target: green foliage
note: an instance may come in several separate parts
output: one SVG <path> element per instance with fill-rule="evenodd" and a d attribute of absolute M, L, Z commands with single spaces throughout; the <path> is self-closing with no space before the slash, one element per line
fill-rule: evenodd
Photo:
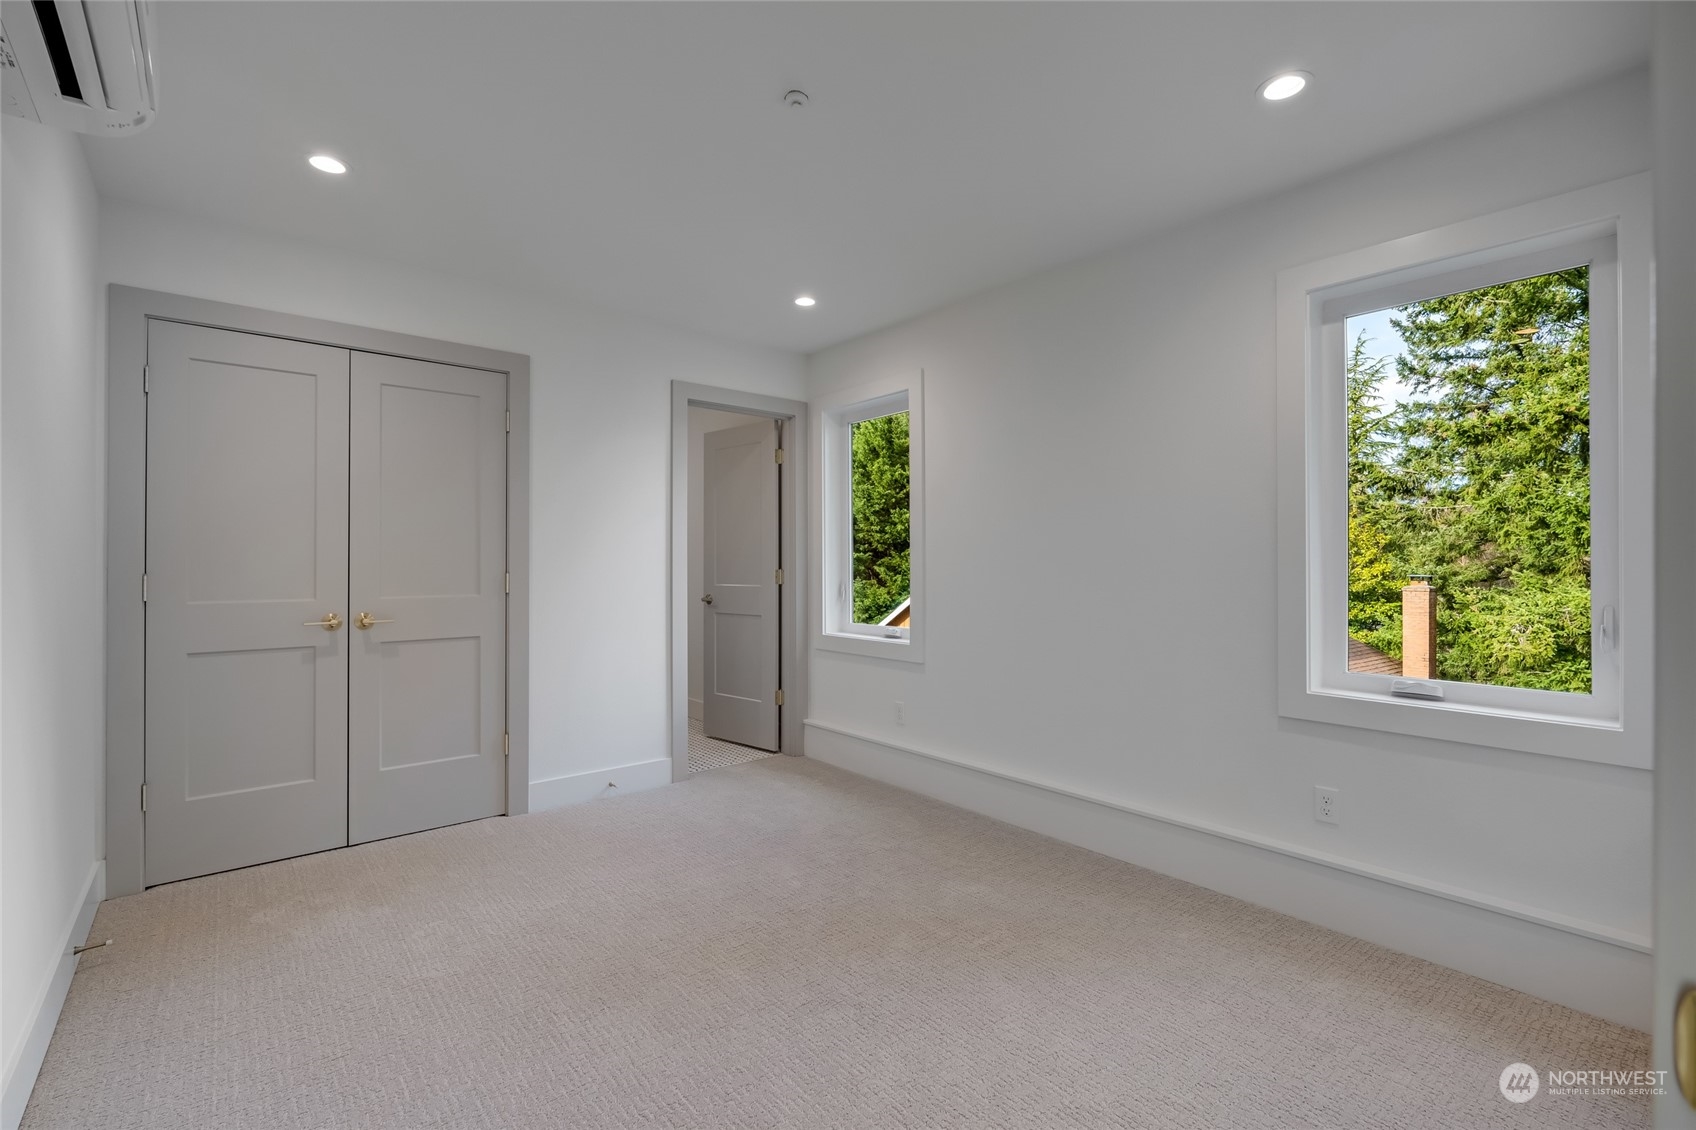
<path fill-rule="evenodd" d="M 1456 586 L 1438 617 L 1440 674 L 1443 678 L 1551 690 L 1589 692 L 1591 635 L 1588 580 L 1520 573 L 1510 585 L 1487 587 Z"/>
<path fill-rule="evenodd" d="M 1445 679 L 1585 693 L 1590 691 L 1590 561 L 1588 268 L 1581 267 L 1404 306 L 1391 319 L 1405 346 L 1394 360 L 1395 376 L 1411 396 L 1386 409 L 1380 399 L 1389 363 L 1366 358 L 1364 339 L 1356 340 L 1348 372 L 1350 633 L 1392 655 L 1400 655 L 1399 588 L 1409 574 L 1429 574 L 1441 598 L 1438 625 L 1438 674 Z"/>
<path fill-rule="evenodd" d="M 900 412 L 851 425 L 851 493 L 854 621 L 860 624 L 877 624 L 907 599 L 910 591 L 910 475 L 908 412 Z"/>
<path fill-rule="evenodd" d="M 1380 647 L 1384 652 L 1400 658 L 1401 587 L 1405 582 L 1405 574 L 1392 558 L 1389 538 L 1367 514 L 1351 514 L 1349 521 L 1349 630 L 1351 635 L 1363 639 L 1394 621 L 1396 639 L 1393 647 Z"/>

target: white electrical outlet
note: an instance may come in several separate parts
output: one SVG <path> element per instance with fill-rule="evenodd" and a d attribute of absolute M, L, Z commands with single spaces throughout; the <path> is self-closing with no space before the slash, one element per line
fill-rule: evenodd
<path fill-rule="evenodd" d="M 894 711 L 895 721 L 897 725 L 905 725 L 905 706 L 903 701 L 895 701 L 894 706 Z"/>
<path fill-rule="evenodd" d="M 1334 824 L 1340 824 L 1340 793 L 1338 789 L 1319 786 L 1314 786 L 1314 819 L 1319 822 Z"/>

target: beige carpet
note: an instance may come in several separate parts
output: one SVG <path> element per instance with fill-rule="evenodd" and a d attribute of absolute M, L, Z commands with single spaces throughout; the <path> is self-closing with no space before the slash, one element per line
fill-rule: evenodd
<path fill-rule="evenodd" d="M 1540 1095 L 1522 1107 L 1500 1097 L 1497 1076 L 1509 1062 L 1605 1070 L 1647 1066 L 1643 1034 L 806 761 L 780 757 L 704 774 L 664 789 L 518 819 L 497 819 L 178 884 L 105 904 L 93 932 L 118 944 L 84 958 L 23 1125 L 28 1128 L 621 1127 L 1405 1127 L 1646 1126 L 1643 1101 Z"/>

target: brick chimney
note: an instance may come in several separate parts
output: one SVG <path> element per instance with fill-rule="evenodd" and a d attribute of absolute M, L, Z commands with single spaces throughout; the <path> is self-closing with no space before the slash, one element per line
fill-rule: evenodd
<path fill-rule="evenodd" d="M 1402 589 L 1403 631 L 1402 642 L 1402 675 L 1407 678 L 1436 679 L 1436 594 L 1427 577 L 1415 577 L 1413 581 Z"/>

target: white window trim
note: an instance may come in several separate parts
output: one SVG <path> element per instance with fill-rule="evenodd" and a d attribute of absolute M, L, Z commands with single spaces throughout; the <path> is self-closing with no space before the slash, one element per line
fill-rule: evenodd
<path fill-rule="evenodd" d="M 813 402 L 814 451 L 819 462 L 815 476 L 814 545 L 820 568 L 816 574 L 813 605 L 818 617 L 813 644 L 820 649 L 919 663 L 924 661 L 925 626 L 929 610 L 924 597 L 924 422 L 923 372 L 895 377 L 822 395 Z M 851 537 L 849 424 L 904 410 L 909 414 L 911 617 L 908 629 L 887 629 L 851 623 Z"/>
<path fill-rule="evenodd" d="M 1646 769 L 1652 766 L 1652 381 L 1650 211 L 1648 174 L 1640 174 L 1287 270 L 1278 275 L 1278 641 L 1279 713 L 1294 718 Z M 1390 678 L 1346 671 L 1346 472 L 1341 321 L 1351 314 L 1416 300 L 1573 265 L 1571 248 L 1603 246 L 1592 268 L 1592 580 L 1597 694 L 1585 696 L 1444 682 L 1444 702 L 1410 700 L 1389 694 Z M 1602 637 L 1602 607 L 1612 606 L 1612 645 Z"/>

